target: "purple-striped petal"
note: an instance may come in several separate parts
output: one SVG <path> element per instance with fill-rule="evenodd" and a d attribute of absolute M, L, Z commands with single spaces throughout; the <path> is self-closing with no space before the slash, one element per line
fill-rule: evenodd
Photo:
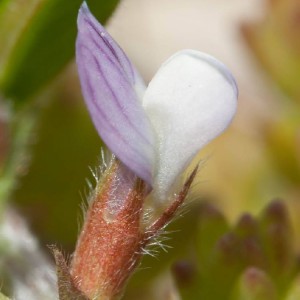
<path fill-rule="evenodd" d="M 78 15 L 78 33 L 76 47 L 76 58 L 83 95 L 87 106 L 95 126 L 99 134 L 110 150 L 128 167 L 137 175 L 152 185 L 152 170 L 154 158 L 154 141 L 152 129 L 149 120 L 142 107 L 138 95 L 144 88 L 142 81 L 134 67 L 122 50 L 112 38 L 92 15 L 85 2 L 83 4 Z"/>

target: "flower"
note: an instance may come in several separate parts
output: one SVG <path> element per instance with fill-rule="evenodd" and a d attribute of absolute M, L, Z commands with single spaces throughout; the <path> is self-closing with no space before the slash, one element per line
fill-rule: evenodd
<path fill-rule="evenodd" d="M 236 111 L 238 91 L 236 83 L 234 78 L 226 66 L 211 56 L 194 50 L 184 50 L 175 54 L 164 63 L 147 87 L 144 83 L 137 71 L 124 52 L 93 16 L 84 2 L 79 12 L 78 23 L 78 35 L 76 47 L 76 56 L 83 95 L 90 114 L 98 133 L 111 151 L 126 166 L 151 187 L 157 201 L 162 202 L 167 198 L 176 180 L 199 150 L 211 140 L 224 131 L 230 123 Z"/>
<path fill-rule="evenodd" d="M 85 2 L 80 9 L 78 20 L 78 34 L 76 46 L 76 56 L 83 95 L 95 126 L 100 136 L 118 160 L 113 159 L 99 181 L 91 195 L 83 227 L 75 249 L 67 276 L 59 276 L 60 295 L 64 297 L 71 291 L 72 299 L 82 294 L 91 299 L 119 299 L 130 276 L 139 264 L 143 253 L 151 240 L 160 233 L 173 218 L 186 197 L 198 168 L 193 171 L 180 189 L 178 194 L 171 193 L 179 176 L 196 153 L 207 143 L 222 132 L 229 124 L 236 110 L 237 88 L 234 78 L 224 65 L 209 55 L 192 50 L 185 50 L 177 53 L 164 63 L 150 83 L 147 88 L 136 70 L 122 50 L 92 15 Z M 150 190 L 154 204 L 164 204 L 167 199 L 172 198 L 163 208 L 159 207 L 149 218 L 145 218 L 145 200 Z M 56 250 L 58 270 L 66 270 L 66 265 Z"/>

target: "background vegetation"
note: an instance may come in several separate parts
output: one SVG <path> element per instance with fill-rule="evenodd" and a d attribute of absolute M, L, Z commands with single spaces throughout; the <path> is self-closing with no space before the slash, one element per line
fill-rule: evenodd
<path fill-rule="evenodd" d="M 141 267 L 130 282 L 124 299 L 238 299 L 242 300 L 279 299 L 300 299 L 300 271 L 299 267 L 300 231 L 300 4 L 297 0 L 248 1 L 234 0 L 145 1 L 131 0 L 117 1 L 89 0 L 88 4 L 101 23 L 109 20 L 108 29 L 125 50 L 141 72 L 146 81 L 150 80 L 158 67 L 171 53 L 184 48 L 192 48 L 211 53 L 225 62 L 234 73 L 240 88 L 239 111 L 229 131 L 198 155 L 205 161 L 191 195 L 187 212 L 170 226 L 165 242 L 169 253 L 160 249 L 154 257 L 146 256 Z M 0 0 L 0 216 L 3 220 L 7 210 L 12 207 L 25 218 L 45 253 L 50 254 L 46 246 L 55 243 L 67 253 L 73 252 L 80 222 L 80 207 L 89 189 L 85 179 L 93 180 L 88 167 L 94 168 L 99 164 L 101 141 L 92 125 L 83 103 L 73 57 L 76 32 L 76 17 L 81 1 L 37 0 Z M 7 246 L 8 242 L 0 229 L 0 264 L 4 293 L 10 295 L 12 287 L 11 262 L 14 257 Z"/>

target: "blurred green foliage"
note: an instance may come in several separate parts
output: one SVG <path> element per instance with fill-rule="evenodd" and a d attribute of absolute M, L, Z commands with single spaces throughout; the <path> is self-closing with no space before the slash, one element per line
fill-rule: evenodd
<path fill-rule="evenodd" d="M 300 4 L 299 0 L 277 0 L 268 2 L 270 9 L 265 19 L 259 23 L 255 24 L 247 24 L 243 26 L 243 31 L 250 47 L 264 68 L 268 73 L 290 98 L 300 101 L 300 84 L 299 80 L 300 76 Z"/>
<path fill-rule="evenodd" d="M 32 147 L 32 158 L 29 172 L 22 178 L 19 189 L 17 189 L 13 196 L 24 215 L 29 217 L 33 230 L 40 236 L 43 245 L 56 243 L 71 251 L 74 247 L 78 231 L 78 221 L 81 215 L 80 206 L 86 203 L 89 189 L 85 178 L 93 179 L 89 166 L 93 169 L 97 166 L 100 156 L 101 142 L 90 120 L 87 112 L 82 102 L 72 100 L 68 101 L 61 101 L 62 94 L 56 96 L 47 105 L 40 116 L 39 126 L 34 134 L 38 139 Z"/>
<path fill-rule="evenodd" d="M 300 176 L 300 146 L 298 138 L 299 132 L 299 111 L 297 112 L 289 113 L 276 123 L 270 124 L 265 126 L 264 132 L 264 140 L 267 146 L 268 155 L 275 170 L 280 176 L 282 181 L 284 180 L 288 183 L 292 185 L 298 185 Z M 299 81 L 300 84 L 300 78 Z"/>
<path fill-rule="evenodd" d="M 0 300 L 9 300 L 9 298 L 8 298 L 2 294 L 0 292 Z"/>
<path fill-rule="evenodd" d="M 273 283 L 270 278 L 264 271 L 254 267 L 250 267 L 244 271 L 240 277 L 237 283 L 236 289 L 234 292 L 232 299 L 237 300 L 262 300 L 266 299 L 271 300 L 278 300 L 278 295 L 275 287 Z"/>
<path fill-rule="evenodd" d="M 8 108 L 10 116 L 7 127 L 10 135 L 6 161 L 1 169 L 0 180 L 0 188 L 1 204 L 3 205 L 17 184 L 16 178 L 27 170 L 26 162 L 33 154 L 32 167 L 29 176 L 20 184 L 24 190 L 18 190 L 14 196 L 20 205 L 24 204 L 28 211 L 34 209 L 32 222 L 33 226 L 40 221 L 39 233 L 46 228 L 44 234 L 48 235 L 47 241 L 53 241 L 50 233 L 61 232 L 61 240 L 65 239 L 64 245 L 70 247 L 74 242 L 77 231 L 76 211 L 81 200 L 79 194 L 85 178 L 88 173 L 88 165 L 95 166 L 100 152 L 100 140 L 92 126 L 83 104 L 75 101 L 63 102 L 60 96 L 52 96 L 47 108 L 43 109 L 44 96 L 38 92 L 62 70 L 74 55 L 75 41 L 77 29 L 76 22 L 78 10 L 82 1 L 76 0 L 62 3 L 58 0 L 28 0 L 0 1 L 0 87 L 3 100 L 13 100 L 16 104 L 25 103 L 31 99 L 30 103 L 15 112 L 16 105 Z M 91 0 L 87 1 L 97 17 L 104 22 L 108 19 L 117 5 L 118 1 Z M 38 142 L 30 153 L 29 148 L 36 133 L 38 137 Z M 69 221 L 65 225 L 64 213 L 71 212 Z M 71 184 L 79 188 L 70 189 Z M 39 121 L 41 121 L 38 131 L 36 128 Z M 86 148 L 85 143 L 91 145 Z M 60 170 L 56 166 L 63 166 Z"/>
<path fill-rule="evenodd" d="M 60 0 L 45 0 L 45 1 L 33 0 L 25 1 L 19 0 L 13 1 L 6 1 L 0 4 L 0 43 L 1 47 L 0 54 L 0 88 L 5 97 L 19 102 L 23 102 L 38 91 L 50 80 L 60 72 L 62 68 L 67 64 L 74 55 L 75 49 L 75 39 L 77 31 L 76 20 L 79 7 L 83 0 L 75 0 L 63 2 Z M 90 0 L 88 2 L 95 14 L 99 18 L 101 22 L 105 22 L 117 5 L 118 0 Z"/>
<path fill-rule="evenodd" d="M 134 275 L 129 283 L 125 299 L 131 299 L 132 292 L 145 291 L 162 274 L 171 268 L 182 299 L 229 300 L 300 299 L 300 267 L 289 216 L 283 203 L 275 200 L 257 218 L 245 213 L 232 227 L 220 209 L 206 203 L 191 209 L 168 228 L 171 240 L 162 240 L 169 252 L 152 250 L 154 257 L 146 255 L 142 262 L 141 269 Z M 74 78 L 72 82 L 62 81 L 63 84 L 50 88 L 55 90 L 46 104 L 32 110 L 30 105 L 21 108 L 28 111 L 29 121 L 19 115 L 12 119 L 12 138 L 10 156 L 32 143 L 31 164 L 28 171 L 25 167 L 18 188 L 13 195 L 14 203 L 29 220 L 32 228 L 44 245 L 56 243 L 71 253 L 73 249 L 78 231 L 78 218 L 85 187 L 85 178 L 92 178 L 88 166 L 95 167 L 100 154 L 101 142 L 93 127 L 82 102 L 71 90 L 75 82 Z M 261 131 L 266 160 L 255 171 L 255 184 L 258 190 L 254 202 L 260 202 L 259 193 L 263 194 L 269 181 L 276 192 L 277 184 L 299 196 L 300 161 L 299 124 L 300 76 L 300 5 L 298 0 L 275 0 L 269 2 L 269 12 L 261 23 L 243 25 L 243 32 L 249 47 L 267 75 L 283 90 L 292 103 L 291 107 L 286 107 L 276 120 L 265 120 Z M 81 0 L 75 0 L 63 2 L 58 0 L 0 0 L 0 88 L 5 100 L 11 99 L 18 104 L 38 102 L 43 97 L 35 97 L 45 86 L 59 74 L 73 57 L 76 34 L 76 19 Z M 117 5 L 118 0 L 88 0 L 89 7 L 101 22 L 105 22 Z M 21 122 L 34 123 L 20 145 L 17 136 L 21 133 L 16 128 L 26 129 Z M 254 194 L 253 183 L 237 187 L 250 197 Z M 237 172 L 238 176 L 249 181 L 250 175 Z M 229 172 L 235 172 L 235 166 L 231 164 Z M 19 161 L 12 161 L 20 166 Z M 7 299 L 1 294 L 0 299 Z"/>
<path fill-rule="evenodd" d="M 289 217 L 283 202 L 277 200 L 269 204 L 259 217 L 255 218 L 248 214 L 243 215 L 234 227 L 229 228 L 221 212 L 207 204 L 203 204 L 198 222 L 196 244 L 196 251 L 193 259 L 175 264 L 173 271 L 183 299 L 240 300 L 286 299 L 292 282 L 300 272 L 300 267 L 298 256 L 294 251 L 293 238 Z"/>

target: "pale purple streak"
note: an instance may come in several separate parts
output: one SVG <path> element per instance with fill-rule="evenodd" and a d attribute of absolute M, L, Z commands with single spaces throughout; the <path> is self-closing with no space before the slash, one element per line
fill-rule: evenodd
<path fill-rule="evenodd" d="M 136 70 L 122 50 L 93 16 L 84 2 L 79 12 L 78 21 L 78 33 L 76 47 L 76 58 L 82 90 L 87 106 L 95 126 L 99 134 L 110 150 L 128 167 L 138 176 L 143 179 L 151 185 L 152 183 L 152 172 L 154 156 L 153 135 L 152 129 L 149 121 L 135 91 L 135 85 L 139 79 Z"/>

